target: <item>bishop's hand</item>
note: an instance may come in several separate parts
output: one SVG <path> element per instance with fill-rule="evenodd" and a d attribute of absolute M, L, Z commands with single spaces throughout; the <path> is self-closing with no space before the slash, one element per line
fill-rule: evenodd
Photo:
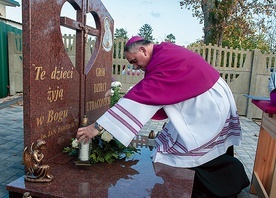
<path fill-rule="evenodd" d="M 94 124 L 91 124 L 91 125 L 84 127 L 82 127 L 78 129 L 76 137 L 78 141 L 78 143 L 83 141 L 84 139 L 84 144 L 88 143 L 89 139 L 91 139 L 97 135 L 99 134 L 99 130 L 94 127 Z"/>

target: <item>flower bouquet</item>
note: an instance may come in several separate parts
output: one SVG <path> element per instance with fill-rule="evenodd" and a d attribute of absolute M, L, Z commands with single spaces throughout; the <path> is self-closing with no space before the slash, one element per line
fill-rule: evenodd
<path fill-rule="evenodd" d="M 136 148 L 132 146 L 130 146 L 126 147 L 112 136 L 108 131 L 104 130 L 99 134 L 93 138 L 92 139 L 92 143 L 90 144 L 89 155 L 89 163 L 92 164 L 103 162 L 111 163 L 118 159 L 128 158 L 133 154 L 134 154 L 140 151 Z M 111 83 L 111 89 L 110 91 L 111 95 L 111 107 L 117 103 L 118 101 L 122 96 L 120 92 L 122 86 L 120 82 L 116 81 Z M 68 154 L 70 156 L 78 156 L 79 148 L 79 144 L 77 143 L 77 139 L 73 138 L 72 137 L 70 146 L 63 149 L 63 152 Z"/>

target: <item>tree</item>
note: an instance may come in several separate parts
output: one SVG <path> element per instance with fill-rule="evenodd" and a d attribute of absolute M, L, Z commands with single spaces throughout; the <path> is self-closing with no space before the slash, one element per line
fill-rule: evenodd
<path fill-rule="evenodd" d="M 175 43 L 175 39 L 176 39 L 174 35 L 172 33 L 168 35 L 167 35 L 165 39 L 166 43 L 167 42 Z"/>
<path fill-rule="evenodd" d="M 270 49 L 270 51 L 276 53 L 276 36 L 275 38 L 276 32 L 276 21 L 275 17 L 273 21 L 273 18 L 270 22 L 269 20 L 269 26 L 267 36 Z"/>
<path fill-rule="evenodd" d="M 268 40 L 266 39 L 265 35 L 261 33 L 257 34 L 256 35 L 256 30 L 250 28 L 245 26 L 249 24 L 245 22 L 244 22 L 242 27 L 237 27 L 238 23 L 234 22 L 232 24 L 232 22 L 225 28 L 222 42 L 222 46 L 226 46 L 234 48 L 254 50 L 252 49 L 259 49 L 263 52 L 270 52 Z M 240 19 L 241 21 L 244 19 Z"/>
<path fill-rule="evenodd" d="M 117 38 L 121 38 L 128 39 L 128 35 L 127 37 L 128 32 L 124 29 L 123 28 L 117 29 L 116 27 L 114 35 L 115 40 Z"/>
<path fill-rule="evenodd" d="M 229 25 L 235 22 L 237 27 L 239 27 L 245 32 L 257 31 L 256 27 L 263 32 L 267 32 L 267 19 L 276 17 L 275 6 L 272 0 L 208 0 L 181 0 L 180 3 L 181 8 L 184 6 L 189 9 L 193 11 L 193 16 L 199 18 L 201 23 L 204 23 L 204 43 L 207 44 L 209 43 L 221 45 L 225 31 Z"/>
<path fill-rule="evenodd" d="M 153 42 L 155 40 L 152 35 L 153 30 L 151 26 L 148 24 L 144 24 L 139 30 L 139 31 L 138 35 L 145 39 Z"/>

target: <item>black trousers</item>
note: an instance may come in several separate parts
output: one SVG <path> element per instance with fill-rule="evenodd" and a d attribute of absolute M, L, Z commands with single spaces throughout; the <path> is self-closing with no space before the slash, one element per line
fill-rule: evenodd
<path fill-rule="evenodd" d="M 195 176 L 193 188 L 193 192 L 192 197 L 195 198 L 207 198 L 228 197 L 234 197 L 242 191 L 245 187 L 249 186 L 250 182 L 247 176 L 242 163 L 236 158 L 228 154 L 229 152 L 212 160 L 198 167 L 192 168 L 195 172 Z"/>

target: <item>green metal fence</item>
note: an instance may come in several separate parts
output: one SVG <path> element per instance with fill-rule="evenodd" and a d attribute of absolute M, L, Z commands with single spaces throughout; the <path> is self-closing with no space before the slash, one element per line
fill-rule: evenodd
<path fill-rule="evenodd" d="M 13 32 L 16 34 L 22 34 L 22 30 L 19 29 L 0 21 L 0 99 L 9 95 L 9 73 L 8 54 L 8 32 Z"/>

